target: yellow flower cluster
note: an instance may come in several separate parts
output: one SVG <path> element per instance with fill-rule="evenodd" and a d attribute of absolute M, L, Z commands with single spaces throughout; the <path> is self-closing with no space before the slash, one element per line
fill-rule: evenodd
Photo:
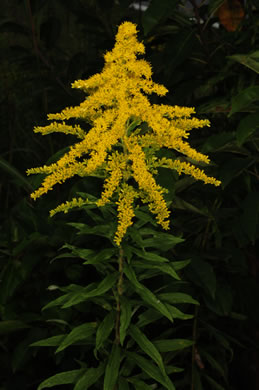
<path fill-rule="evenodd" d="M 134 189 L 133 187 L 125 183 L 124 182 L 120 190 L 119 197 L 118 201 L 116 203 L 118 206 L 118 227 L 114 239 L 115 243 L 119 246 L 123 237 L 126 232 L 128 227 L 132 225 L 132 220 L 134 216 L 134 200 L 138 197 L 138 193 Z"/>
<path fill-rule="evenodd" d="M 56 131 L 77 136 L 81 141 L 70 147 L 69 151 L 55 163 L 48 166 L 29 169 L 27 174 L 43 173 L 47 175 L 42 184 L 30 197 L 35 199 L 52 189 L 55 184 L 62 183 L 75 175 L 84 176 L 102 173 L 106 179 L 101 197 L 97 202 L 97 206 L 103 206 L 114 199 L 118 207 L 118 226 L 114 241 L 119 246 L 127 228 L 131 225 L 134 214 L 134 202 L 137 197 L 148 205 L 151 212 L 155 215 L 158 222 L 166 230 L 169 226 L 169 211 L 163 196 L 164 189 L 156 183 L 154 175 L 156 167 L 165 167 L 190 175 L 196 179 L 218 186 L 220 182 L 212 177 L 208 177 L 205 172 L 192 164 L 180 161 L 163 158 L 159 160 L 155 153 L 161 148 L 173 149 L 194 161 L 209 163 L 209 158 L 193 149 L 186 140 L 191 129 L 210 125 L 208 121 L 191 117 L 195 112 L 193 108 L 151 104 L 146 96 L 153 93 L 163 97 L 168 91 L 163 85 L 155 84 L 152 79 L 152 70 L 150 64 L 142 59 L 138 59 L 138 55 L 145 52 L 144 45 L 137 40 L 136 25 L 130 22 L 124 22 L 119 27 L 114 48 L 104 55 L 105 64 L 102 72 L 94 75 L 87 80 L 77 80 L 71 86 L 84 90 L 89 96 L 78 106 L 66 108 L 60 113 L 48 115 L 48 119 L 54 121 L 49 126 L 35 128 L 34 132 L 40 132 L 44 135 Z M 51 211 L 51 216 L 60 211 L 66 212 L 73 207 L 80 207 L 88 202 L 79 198 L 63 204 Z M 72 118 L 83 119 L 92 126 L 87 132 L 79 126 L 67 125 L 65 121 Z"/>
<path fill-rule="evenodd" d="M 84 200 L 81 198 L 73 198 L 72 201 L 66 201 L 66 202 L 61 204 L 57 207 L 54 209 L 50 211 L 50 216 L 54 216 L 56 213 L 61 212 L 67 213 L 69 209 L 76 207 L 81 207 L 88 204 L 89 203 L 88 200 Z"/>

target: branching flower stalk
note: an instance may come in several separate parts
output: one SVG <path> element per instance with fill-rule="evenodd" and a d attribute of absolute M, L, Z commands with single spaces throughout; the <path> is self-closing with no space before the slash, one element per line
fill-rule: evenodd
<path fill-rule="evenodd" d="M 31 196 L 34 200 L 53 189 L 55 184 L 62 183 L 76 175 L 83 177 L 91 175 L 102 175 L 105 179 L 102 195 L 96 205 L 101 207 L 110 202 L 116 202 L 118 213 L 118 225 L 114 240 L 119 247 L 128 227 L 133 224 L 134 208 L 137 199 L 148 205 L 149 209 L 156 217 L 157 222 L 165 229 L 169 228 L 169 212 L 163 194 L 166 190 L 156 183 L 154 176 L 159 166 L 178 171 L 179 175 L 184 173 L 198 180 L 218 186 L 220 182 L 212 177 L 208 177 L 205 172 L 191 163 L 175 159 L 157 157 L 157 151 L 161 148 L 172 149 L 193 161 L 209 163 L 209 158 L 193 149 L 186 140 L 191 129 L 209 126 L 209 120 L 200 120 L 191 116 L 195 112 L 193 108 L 174 106 L 151 104 L 146 96 L 154 93 L 163 97 L 168 91 L 164 86 L 153 82 L 150 64 L 137 56 L 145 52 L 144 45 L 137 40 L 136 25 L 130 22 L 124 22 L 119 27 L 114 48 L 104 55 L 105 64 L 102 72 L 94 75 L 87 80 L 76 80 L 71 87 L 82 89 L 89 95 L 79 106 L 66 108 L 58 114 L 49 114 L 48 118 L 52 123 L 44 127 L 37 127 L 33 130 L 44 135 L 54 132 L 77 135 L 79 141 L 55 163 L 46 166 L 28 169 L 27 174 L 37 174 L 42 173 L 46 175 L 41 185 Z M 66 213 L 69 209 L 87 204 L 89 200 L 78 197 L 61 204 L 49 212 L 51 216 L 62 211 Z M 88 132 L 78 125 L 71 126 L 65 122 L 71 119 L 86 120 L 92 127 Z"/>

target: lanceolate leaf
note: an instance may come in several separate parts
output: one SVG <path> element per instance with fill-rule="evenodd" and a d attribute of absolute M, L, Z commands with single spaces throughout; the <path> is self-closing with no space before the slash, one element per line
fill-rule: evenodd
<path fill-rule="evenodd" d="M 179 303 L 187 303 L 199 305 L 199 302 L 191 297 L 191 296 L 185 293 L 173 292 L 171 293 L 162 293 L 158 295 L 160 300 L 170 303 L 174 304 Z"/>
<path fill-rule="evenodd" d="M 45 339 L 35 342 L 29 345 L 34 347 L 39 346 L 48 346 L 46 347 L 52 346 L 56 346 L 60 345 L 65 338 L 67 336 L 65 334 L 59 335 L 58 335 Z"/>
<path fill-rule="evenodd" d="M 215 369 L 224 379 L 225 377 L 225 373 L 224 369 L 220 363 L 220 361 L 218 361 L 214 358 L 212 354 L 207 352 L 208 351 L 203 350 L 202 353 L 202 357 L 206 359 L 213 369 Z"/>
<path fill-rule="evenodd" d="M 102 295 L 112 287 L 115 283 L 117 279 L 117 275 L 118 274 L 114 273 L 107 276 L 103 280 L 99 285 L 99 286 L 94 289 L 91 291 L 84 293 L 74 293 L 69 296 L 71 294 L 67 294 L 68 296 L 67 302 L 61 307 L 64 309 L 70 307 L 86 300 L 90 298 L 96 297 Z"/>
<path fill-rule="evenodd" d="M 54 303 L 60 302 L 58 303 L 62 305 L 62 308 L 67 308 L 77 304 L 91 298 L 102 295 L 110 289 L 115 283 L 117 279 L 117 275 L 118 274 L 114 273 L 105 277 L 103 280 L 97 287 L 90 291 L 86 292 L 83 291 L 85 290 L 81 290 L 81 292 L 75 292 L 64 295 L 66 296 L 60 297 L 60 301 L 56 300 L 57 301 L 52 302 L 44 308 L 50 307 L 55 304 Z"/>
<path fill-rule="evenodd" d="M 141 380 L 139 379 L 134 378 L 130 378 L 129 381 L 131 384 L 132 382 L 136 390 L 150 390 L 151 387 Z"/>
<path fill-rule="evenodd" d="M 104 364 L 102 363 L 96 368 L 91 368 L 87 369 L 83 376 L 81 377 L 80 378 L 76 384 L 73 390 L 86 390 L 95 383 L 96 383 L 103 374 L 104 372 Z"/>
<path fill-rule="evenodd" d="M 177 274 L 173 268 L 170 264 L 158 264 L 150 263 L 146 261 L 132 261 L 132 263 L 131 263 L 134 268 L 151 269 L 156 269 L 160 271 L 169 275 L 175 279 L 180 280 L 180 278 Z"/>
<path fill-rule="evenodd" d="M 149 262 L 166 263 L 170 261 L 166 258 L 158 255 L 154 253 L 149 252 L 145 252 L 137 249 L 132 249 L 133 252 L 139 257 L 146 260 L 151 261 Z"/>
<path fill-rule="evenodd" d="M 63 372 L 55 375 L 42 382 L 37 389 L 38 390 L 45 389 L 43 388 L 48 388 L 59 385 L 74 384 L 80 377 L 83 373 L 84 373 L 85 369 L 77 369 L 79 370 L 75 370 Z"/>
<path fill-rule="evenodd" d="M 250 104 L 254 102 L 259 100 L 259 86 L 252 86 L 243 90 L 237 95 L 232 98 L 231 103 L 231 110 L 229 116 L 230 116 L 237 112 L 246 111 Z"/>
<path fill-rule="evenodd" d="M 118 379 L 118 388 L 121 390 L 131 390 L 129 386 L 128 380 L 127 380 L 121 376 Z"/>
<path fill-rule="evenodd" d="M 26 177 L 25 177 L 12 165 L 2 157 L 0 159 L 0 169 L 4 170 L 5 171 L 11 176 L 13 177 L 17 184 L 21 186 L 28 192 L 34 189 L 33 188 L 32 186 Z"/>
<path fill-rule="evenodd" d="M 137 325 L 140 328 L 144 327 L 149 324 L 153 323 L 158 320 L 162 317 L 162 315 L 159 311 L 155 310 L 153 307 L 146 310 L 146 311 L 139 315 Z"/>
<path fill-rule="evenodd" d="M 151 359 L 155 361 L 163 374 L 164 375 L 166 375 L 165 369 L 162 358 L 156 347 L 154 345 L 146 336 L 143 332 L 141 332 L 137 326 L 133 325 L 131 325 L 129 331 L 129 332 L 131 336 L 136 342 L 139 346 Z"/>
<path fill-rule="evenodd" d="M 69 346 L 79 341 L 84 340 L 91 336 L 95 332 L 96 324 L 97 323 L 88 323 L 81 325 L 74 328 L 67 336 L 62 342 L 56 351 L 56 353 L 57 353 L 63 350 Z"/>
<path fill-rule="evenodd" d="M 3 335 L 19 331 L 19 330 L 29 328 L 30 326 L 23 322 L 18 320 L 6 320 L 4 321 L 0 321 L 0 335 Z"/>
<path fill-rule="evenodd" d="M 104 224 L 102 225 L 98 224 L 97 226 L 91 227 L 81 223 L 66 223 L 69 225 L 74 227 L 79 230 L 80 230 L 80 234 L 99 235 L 97 236 L 105 237 L 109 239 L 112 239 L 113 235 L 113 232 L 110 225 L 108 224 Z"/>
<path fill-rule="evenodd" d="M 154 379 L 165 387 L 166 389 L 171 390 L 175 390 L 175 387 L 169 378 L 164 376 L 163 375 L 157 367 L 148 360 L 141 356 L 136 353 L 130 352 L 126 352 L 127 357 L 131 360 L 136 364 L 152 378 Z"/>
<path fill-rule="evenodd" d="M 259 51 L 256 51 L 250 54 L 238 54 L 227 57 L 229 58 L 240 63 L 245 66 L 253 70 L 254 72 L 259 73 Z"/>
<path fill-rule="evenodd" d="M 259 192 L 250 192 L 246 197 L 243 202 L 243 211 L 241 219 L 242 223 L 244 227 L 244 232 L 252 243 L 254 244 L 256 239 L 258 236 L 257 232 L 258 232 L 259 209 Z"/>
<path fill-rule="evenodd" d="M 44 306 L 42 310 L 45 310 L 49 308 L 57 306 L 61 306 L 68 301 L 71 297 L 76 296 L 82 295 L 87 291 L 89 291 L 96 285 L 92 282 L 89 286 L 85 287 L 73 284 L 70 285 L 65 287 L 59 288 L 62 292 L 66 292 L 67 293 L 63 295 L 52 301 L 46 305 Z"/>
<path fill-rule="evenodd" d="M 237 142 L 240 147 L 259 127 L 259 113 L 254 113 L 248 115 L 241 120 L 238 125 L 236 133 Z"/>
<path fill-rule="evenodd" d="M 109 336 L 111 332 L 114 327 L 115 321 L 115 314 L 112 310 L 110 313 L 108 313 L 102 322 L 99 326 L 97 330 L 96 337 L 96 348 L 98 351 L 105 341 Z"/>
<path fill-rule="evenodd" d="M 125 265 L 124 267 L 124 271 L 127 277 L 130 281 L 136 290 L 136 291 L 142 298 L 146 303 L 152 306 L 171 321 L 172 323 L 173 319 L 169 311 L 166 307 L 150 290 L 140 283 L 139 283 L 133 270 L 129 265 Z"/>
<path fill-rule="evenodd" d="M 173 306 L 169 304 L 165 304 L 165 305 L 170 312 L 173 319 L 174 318 L 178 318 L 184 320 L 190 319 L 193 318 L 193 315 L 187 314 L 184 313 L 180 311 L 180 310 Z"/>
<path fill-rule="evenodd" d="M 219 390 L 225 390 L 225 387 L 222 386 L 218 383 L 212 378 L 209 376 L 205 374 L 204 373 L 204 378 L 207 380 L 210 385 L 211 390 L 212 389 Z"/>
<path fill-rule="evenodd" d="M 108 361 L 105 371 L 104 384 L 103 390 L 109 390 L 114 389 L 114 387 L 117 381 L 118 377 L 119 370 L 120 364 L 120 348 L 118 345 L 114 344 L 110 355 Z"/>
<path fill-rule="evenodd" d="M 125 338 L 127 330 L 131 320 L 132 310 L 131 304 L 130 303 L 127 299 L 122 296 L 121 299 L 121 303 L 120 301 L 121 307 L 120 326 L 120 342 L 122 346 Z"/>
<path fill-rule="evenodd" d="M 171 234 L 156 231 L 156 230 L 148 228 L 142 228 L 139 232 L 143 238 L 142 243 L 143 247 L 146 248 L 152 247 L 164 252 L 167 251 L 175 246 L 175 245 L 184 241 L 182 238 L 174 236 Z M 147 236 L 151 236 L 153 237 L 146 238 L 144 237 Z"/>
<path fill-rule="evenodd" d="M 182 349 L 187 348 L 193 345 L 193 341 L 192 340 L 180 339 L 165 339 L 163 340 L 157 340 L 153 342 L 153 343 L 160 352 L 168 352 L 177 351 Z"/>
<path fill-rule="evenodd" d="M 146 35 L 159 23 L 159 21 L 164 17 L 168 17 L 170 13 L 172 13 L 174 9 L 178 2 L 175 0 L 153 0 L 149 6 L 147 10 L 143 15 L 142 26 L 143 24 L 145 36 Z"/>
<path fill-rule="evenodd" d="M 174 261 L 171 263 L 173 267 L 175 270 L 176 271 L 180 270 L 186 267 L 186 266 L 190 264 L 191 260 L 181 260 L 179 261 Z"/>

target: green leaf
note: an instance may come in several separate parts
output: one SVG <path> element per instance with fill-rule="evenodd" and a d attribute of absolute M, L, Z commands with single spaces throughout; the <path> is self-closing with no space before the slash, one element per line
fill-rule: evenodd
<path fill-rule="evenodd" d="M 146 384 L 146 383 L 139 379 L 135 378 L 129 378 L 129 382 L 133 384 L 135 388 L 135 390 L 150 390 L 151 388 L 151 386 Z"/>
<path fill-rule="evenodd" d="M 87 259 L 93 255 L 97 254 L 96 253 L 94 250 L 90 249 L 79 248 L 75 246 L 68 244 L 64 244 L 60 249 L 60 250 L 64 249 L 68 249 L 71 250 L 72 254 L 73 254 L 78 257 L 86 260 Z M 57 258 L 61 256 L 65 254 L 62 254 L 56 257 Z"/>
<path fill-rule="evenodd" d="M 147 35 L 160 21 L 163 17 L 168 17 L 174 10 L 174 9 L 178 3 L 178 0 L 152 0 L 148 8 L 142 16 L 142 25 L 144 29 L 144 34 Z"/>
<path fill-rule="evenodd" d="M 77 304 L 91 298 L 102 295 L 112 288 L 115 283 L 117 279 L 117 275 L 118 274 L 114 273 L 113 274 L 107 275 L 104 279 L 98 286 L 98 287 L 92 290 L 93 291 L 86 292 L 67 294 L 67 301 L 62 306 L 62 308 L 67 308 Z"/>
<path fill-rule="evenodd" d="M 126 298 L 122 296 L 120 299 L 121 310 L 120 323 L 120 342 L 122 346 L 124 341 L 124 340 L 126 336 L 127 330 L 130 323 L 132 314 L 132 310 L 131 303 Z"/>
<path fill-rule="evenodd" d="M 254 114 L 250 114 L 241 120 L 238 125 L 236 133 L 237 142 L 240 147 L 259 127 L 259 114 L 257 113 L 252 113 Z"/>
<path fill-rule="evenodd" d="M 135 210 L 135 215 L 138 219 L 137 223 L 135 225 L 136 228 L 142 227 L 144 224 L 149 223 L 154 226 L 156 226 L 156 222 L 155 222 L 153 217 L 147 212 L 143 211 L 144 207 L 142 207 L 142 210 L 138 209 Z"/>
<path fill-rule="evenodd" d="M 209 376 L 205 374 L 203 376 L 207 381 L 210 385 L 211 390 L 212 389 L 219 390 L 225 390 L 225 388 L 223 387 L 213 379 Z"/>
<path fill-rule="evenodd" d="M 90 337 L 95 331 L 96 327 L 96 323 L 94 321 L 93 323 L 89 323 L 83 324 L 74 328 L 65 338 L 57 349 L 56 352 L 57 353 L 63 350 L 69 346 L 79 341 L 84 340 Z"/>
<path fill-rule="evenodd" d="M 131 325 L 129 331 L 130 335 L 136 342 L 143 351 L 155 362 L 156 362 L 161 371 L 164 376 L 166 376 L 165 368 L 163 362 L 162 358 L 156 347 L 154 345 L 138 327 L 134 325 Z"/>
<path fill-rule="evenodd" d="M 175 196 L 174 201 L 174 208 L 182 210 L 186 210 L 191 212 L 192 213 L 193 213 L 208 217 L 208 211 L 197 207 L 186 201 L 177 196 Z"/>
<path fill-rule="evenodd" d="M 211 337 L 215 338 L 218 344 L 222 345 L 224 349 L 228 350 L 232 360 L 233 354 L 233 350 L 230 346 L 230 343 L 228 339 L 229 338 L 231 337 L 227 336 L 220 331 L 216 328 L 209 324 L 203 321 L 202 322 L 203 326 L 204 325 Z M 238 344 L 239 346 L 243 347 L 245 347 L 236 342 L 238 341 L 234 339 L 230 340 Z"/>
<path fill-rule="evenodd" d="M 139 261 L 133 260 L 131 263 L 134 268 L 147 269 L 155 269 L 160 271 L 158 272 L 162 272 L 167 274 L 177 280 L 180 280 L 180 278 L 177 274 L 171 264 L 165 264 L 157 263 L 159 264 L 152 263 L 145 261 Z"/>
<path fill-rule="evenodd" d="M 99 326 L 96 333 L 96 350 L 99 350 L 105 341 L 109 336 L 111 332 L 115 325 L 115 314 L 112 310 L 110 313 L 109 312 Z"/>
<path fill-rule="evenodd" d="M 249 192 L 243 202 L 243 212 L 241 218 L 244 234 L 248 237 L 250 241 L 254 244 L 257 236 L 257 230 L 259 215 L 259 192 Z"/>
<path fill-rule="evenodd" d="M 171 263 L 173 266 L 173 267 L 175 270 L 176 271 L 180 270 L 184 268 L 188 265 L 190 264 L 191 260 L 189 259 L 187 260 L 178 261 L 174 261 Z"/>
<path fill-rule="evenodd" d="M 210 0 L 208 6 L 208 11 L 210 18 L 212 17 L 219 8 L 224 2 L 226 0 Z"/>
<path fill-rule="evenodd" d="M 118 385 L 118 389 L 123 390 L 130 390 L 130 387 L 128 381 L 128 377 L 127 380 L 121 376 L 119 378 Z"/>
<path fill-rule="evenodd" d="M 56 346 L 60 345 L 65 338 L 67 336 L 64 334 L 60 334 L 62 335 L 53 336 L 49 338 L 44 339 L 30 344 L 31 347 L 35 347 L 38 346 L 42 347 L 46 346 L 47 347 L 52 346 Z"/>
<path fill-rule="evenodd" d="M 7 320 L 5 321 L 0 321 L 0 335 L 8 334 L 11 333 L 16 332 L 23 329 L 30 328 L 30 326 L 23 322 L 18 320 Z"/>
<path fill-rule="evenodd" d="M 75 390 L 86 390 L 95 383 L 96 383 L 103 374 L 104 372 L 104 364 L 102 363 L 96 368 L 91 368 L 87 369 L 83 376 L 77 381 L 75 386 L 74 389 Z"/>
<path fill-rule="evenodd" d="M 187 320 L 193 318 L 193 315 L 187 314 L 184 313 L 175 307 L 169 304 L 165 304 L 165 305 L 170 312 L 173 319 L 178 318 L 183 320 Z"/>
<path fill-rule="evenodd" d="M 133 117 L 131 119 L 131 123 L 128 125 L 127 130 L 127 136 L 131 136 L 129 135 L 141 124 L 141 120 Z"/>
<path fill-rule="evenodd" d="M 220 364 L 219 362 L 215 360 L 215 358 L 211 355 L 213 354 L 207 353 L 209 352 L 203 350 L 201 353 L 202 357 L 207 359 L 206 360 L 208 361 L 212 368 L 214 368 L 224 379 L 225 377 L 225 373 L 224 369 Z"/>
<path fill-rule="evenodd" d="M 1 281 L 0 286 L 0 303 L 4 305 L 5 305 L 8 300 L 12 296 L 19 285 L 23 282 L 22 267 L 20 262 L 13 260 L 8 262 L 4 265 L 2 265 L 2 268 L 0 276 Z M 3 328 L 7 328 L 3 323 Z M 10 326 L 10 331 L 12 328 L 12 326 Z"/>
<path fill-rule="evenodd" d="M 164 316 L 168 318 L 172 323 L 174 321 L 173 320 L 170 312 L 162 302 L 147 288 L 143 285 L 137 281 L 136 276 L 133 270 L 130 266 L 126 265 L 125 264 L 124 269 L 125 274 L 136 290 L 136 291 L 141 297 L 144 301 L 153 307 L 158 311 Z"/>
<path fill-rule="evenodd" d="M 208 308 L 216 313 L 217 315 L 222 316 L 229 316 L 231 312 L 233 304 L 233 291 L 231 287 L 230 287 L 228 283 L 223 283 L 219 280 L 217 283 L 216 295 L 214 300 L 209 296 L 204 296 L 204 300 Z"/>
<path fill-rule="evenodd" d="M 66 224 L 72 226 L 80 231 L 80 234 L 96 235 L 98 236 L 105 237 L 111 240 L 113 237 L 113 233 L 114 235 L 113 229 L 111 229 L 111 225 L 109 224 L 99 224 L 96 226 L 92 227 L 82 223 L 74 223 L 70 222 Z"/>
<path fill-rule="evenodd" d="M 20 185 L 23 189 L 29 193 L 33 191 L 33 188 L 28 179 L 24 176 L 12 165 L 2 157 L 0 159 L 0 168 L 10 175 L 14 180 L 15 180 L 16 184 Z"/>
<path fill-rule="evenodd" d="M 77 296 L 84 293 L 89 290 L 89 286 L 85 287 L 87 288 L 78 285 L 72 284 L 68 286 L 63 288 L 59 288 L 62 292 L 66 292 L 68 293 L 61 296 L 50 302 L 41 309 L 44 310 L 52 307 L 64 305 L 63 304 L 68 301 L 67 300 L 73 296 Z M 91 284 L 90 287 L 92 288 L 94 284 Z"/>
<path fill-rule="evenodd" d="M 188 58 L 195 42 L 195 34 L 193 29 L 188 26 L 187 28 L 183 28 L 179 31 L 170 44 L 170 47 L 168 44 L 168 49 L 166 50 L 172 50 L 171 47 L 175 48 L 174 49 L 174 55 L 169 57 L 170 58 L 167 71 L 172 71 L 181 65 L 181 64 L 184 65 L 184 61 L 188 60 Z"/>
<path fill-rule="evenodd" d="M 199 302 L 191 297 L 191 296 L 185 293 L 171 292 L 173 293 L 162 293 L 158 295 L 159 299 L 163 300 L 161 301 L 166 301 L 169 303 L 175 304 L 176 303 L 188 303 L 192 304 L 199 305 Z"/>
<path fill-rule="evenodd" d="M 126 356 L 136 364 L 140 367 L 140 369 L 144 371 L 152 378 L 164 386 L 169 390 L 175 390 L 175 387 L 171 381 L 168 377 L 164 377 L 158 368 L 148 360 L 141 356 L 135 353 L 131 352 L 126 352 Z"/>
<path fill-rule="evenodd" d="M 37 390 L 40 390 L 44 388 L 47 388 L 59 385 L 74 384 L 85 371 L 85 369 L 77 369 L 79 370 L 75 370 L 63 372 L 55 375 L 42 382 L 38 387 Z"/>
<path fill-rule="evenodd" d="M 142 243 L 143 247 L 145 248 L 149 248 L 149 247 L 158 249 L 162 252 L 165 252 L 174 247 L 179 243 L 183 242 L 185 240 L 183 239 L 175 236 L 171 234 L 158 232 L 152 229 L 148 228 L 144 228 L 139 231 L 139 232 L 143 238 Z M 143 237 L 147 235 L 152 235 L 152 237 L 148 238 Z"/>
<path fill-rule="evenodd" d="M 214 98 L 210 100 L 210 101 L 199 106 L 199 114 L 210 113 L 214 113 L 218 114 L 221 113 L 225 113 L 223 114 L 229 113 L 230 109 L 230 103 L 228 98 L 224 97 L 225 98 Z"/>
<path fill-rule="evenodd" d="M 231 110 L 229 114 L 229 116 L 230 116 L 237 112 L 242 112 L 247 111 L 248 106 L 252 103 L 259 100 L 259 86 L 252 86 L 243 90 L 237 95 L 232 98 L 231 103 Z"/>
<path fill-rule="evenodd" d="M 114 387 L 117 381 L 119 372 L 120 362 L 120 349 L 118 345 L 114 344 L 110 355 L 108 361 L 105 371 L 104 381 L 104 385 L 103 390 L 109 390 L 114 389 Z"/>
<path fill-rule="evenodd" d="M 145 252 L 134 248 L 133 250 L 132 248 L 132 252 L 133 252 L 139 257 L 148 260 L 152 262 L 159 262 L 161 263 L 168 262 L 170 261 L 166 258 L 151 252 Z"/>
<path fill-rule="evenodd" d="M 157 340 L 153 342 L 153 343 L 160 352 L 169 352 L 181 350 L 185 348 L 187 348 L 193 345 L 193 341 L 184 339 L 160 339 L 162 340 Z"/>
<path fill-rule="evenodd" d="M 216 152 L 216 151 L 224 149 L 229 143 L 233 141 L 234 137 L 234 133 L 232 132 L 220 132 L 222 133 L 212 135 L 206 139 L 206 140 L 202 148 L 202 153 L 206 154 L 212 152 Z"/>
<path fill-rule="evenodd" d="M 162 317 L 162 314 L 158 311 L 152 308 L 150 308 L 138 316 L 138 320 L 137 325 L 141 328 L 151 323 L 153 323 L 158 320 Z"/>
<path fill-rule="evenodd" d="M 130 235 L 131 239 L 136 245 L 138 247 L 139 247 L 144 250 L 143 241 L 142 237 L 139 232 L 138 228 L 135 227 L 137 226 L 133 226 L 128 229 L 128 234 Z"/>
<path fill-rule="evenodd" d="M 228 158 L 226 163 L 221 167 L 219 176 L 222 183 L 223 188 L 225 188 L 233 179 L 241 174 L 246 169 L 253 164 L 254 164 L 254 159 L 253 159 L 249 157 L 245 158 L 239 157 L 236 157 L 232 158 Z"/>
<path fill-rule="evenodd" d="M 93 265 L 95 264 L 109 261 L 114 260 L 114 255 L 118 254 L 117 253 L 117 248 L 106 248 L 104 249 L 97 252 L 99 253 L 96 253 L 90 256 L 88 256 L 87 261 L 82 264 L 89 264 Z"/>
<path fill-rule="evenodd" d="M 253 70 L 254 72 L 259 73 L 259 51 L 255 51 L 255 52 L 248 54 L 242 55 L 244 54 L 238 54 L 230 56 L 227 57 L 245 66 Z"/>
<path fill-rule="evenodd" d="M 215 273 L 213 268 L 210 264 L 203 260 L 199 258 L 195 257 L 196 258 L 193 258 L 191 263 L 186 272 L 191 280 L 192 281 L 196 284 L 203 288 L 204 290 L 208 292 L 213 299 L 215 299 L 216 287 L 216 278 Z"/>

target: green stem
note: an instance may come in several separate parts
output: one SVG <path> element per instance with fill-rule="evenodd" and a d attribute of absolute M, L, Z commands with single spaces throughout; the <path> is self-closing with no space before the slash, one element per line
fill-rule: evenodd
<path fill-rule="evenodd" d="M 195 390 L 194 387 L 194 381 L 195 359 L 196 349 L 197 331 L 198 313 L 198 307 L 196 304 L 195 309 L 193 327 L 192 339 L 193 339 L 192 352 L 192 356 L 191 375 L 191 390 Z"/>
<path fill-rule="evenodd" d="M 117 308 L 116 306 L 117 314 L 116 319 L 115 338 L 115 343 L 119 345 L 120 343 L 120 319 L 121 311 L 120 298 L 123 294 L 123 251 L 121 247 L 120 247 L 119 251 L 118 268 L 119 272 L 119 276 L 117 286 Z"/>

